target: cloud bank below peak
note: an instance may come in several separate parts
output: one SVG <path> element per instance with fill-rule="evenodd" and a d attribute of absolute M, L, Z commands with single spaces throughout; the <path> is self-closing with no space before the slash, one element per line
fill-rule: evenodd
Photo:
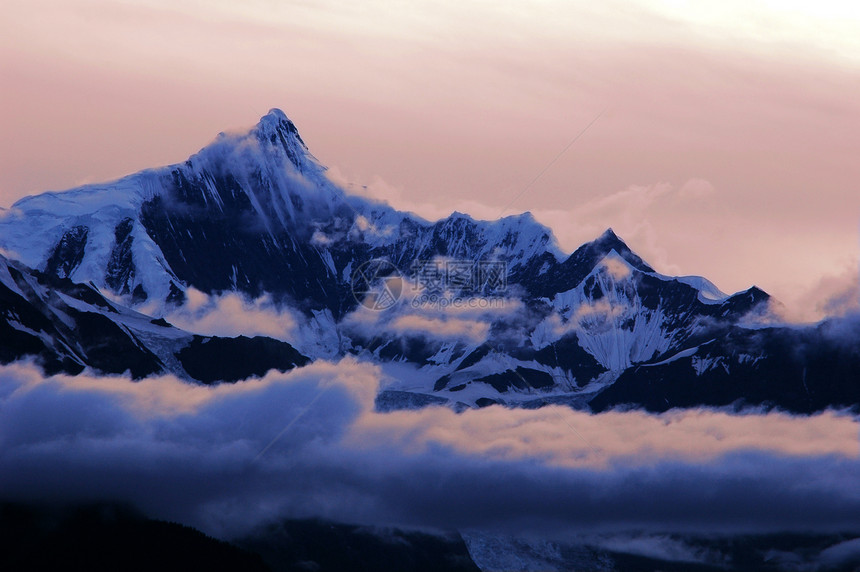
<path fill-rule="evenodd" d="M 155 517 L 177 520 L 221 536 L 239 535 L 266 521 L 284 517 L 319 517 L 348 522 L 443 529 L 473 529 L 504 533 L 532 532 L 556 537 L 571 533 L 636 529 L 680 531 L 860 530 L 856 474 L 859 469 L 857 420 L 831 411 L 807 418 L 777 413 L 734 415 L 719 411 L 699 410 L 652 415 L 636 412 L 591 415 L 553 406 L 530 412 L 493 407 L 456 414 L 441 407 L 384 414 L 373 411 L 373 400 L 382 377 L 379 368 L 347 358 L 337 363 L 319 362 L 294 371 L 230 385 L 192 386 L 169 376 L 134 382 L 125 377 L 57 376 L 45 379 L 36 367 L 21 363 L 0 368 L 0 461 L 6 469 L 0 475 L 1 497 L 22 500 L 84 501 L 108 498 L 133 503 Z"/>

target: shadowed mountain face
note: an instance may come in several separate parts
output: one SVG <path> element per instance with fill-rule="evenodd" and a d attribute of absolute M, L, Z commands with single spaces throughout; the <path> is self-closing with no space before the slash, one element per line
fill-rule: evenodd
<path fill-rule="evenodd" d="M 480 570 L 524 570 L 669 571 L 685 572 L 818 570 L 832 572 L 855 571 L 859 563 L 856 534 L 768 534 L 723 536 L 647 534 L 642 532 L 587 536 L 556 542 L 488 535 L 475 532 L 435 534 L 390 528 L 365 527 L 318 520 L 286 520 L 269 524 L 249 535 L 228 542 L 214 539 L 188 526 L 146 518 L 130 508 L 111 504 L 58 507 L 32 506 L 0 503 L 0 567 L 5 570 L 26 571 L 65 569 L 150 571 L 181 571 L 188 570 L 297 572 L 311 570 L 322 572 L 360 572 L 384 570 L 407 572 L 476 572 Z"/>
<path fill-rule="evenodd" d="M 19 263 L 0 257 L 0 363 L 4 364 L 20 359 L 34 359 L 49 374 L 61 373 L 80 374 L 87 368 L 99 373 L 120 374 L 127 372 L 134 378 L 171 373 L 190 380 L 208 383 L 219 381 L 235 381 L 255 375 L 260 376 L 270 369 L 288 370 L 307 363 L 308 359 L 285 342 L 259 337 L 224 338 L 201 336 L 175 328 L 162 319 L 154 319 L 109 300 L 91 285 L 74 283 L 70 280 L 31 270 Z"/>
<path fill-rule="evenodd" d="M 78 372 L 87 366 L 103 372 L 130 371 L 134 377 L 168 371 L 200 382 L 229 381 L 352 352 L 381 364 L 386 375 L 377 404 L 383 410 L 441 404 L 459 409 L 496 403 L 527 408 L 555 402 L 600 410 L 621 405 L 655 410 L 698 405 L 765 405 L 805 412 L 860 403 L 851 381 L 860 373 L 860 358 L 834 331 L 857 339 L 854 329 L 831 323 L 809 328 L 763 327 L 771 298 L 756 287 L 728 296 L 702 277 L 664 277 L 640 258 L 611 230 L 568 255 L 560 251 L 550 230 L 527 214 L 480 222 L 458 212 L 433 223 L 344 191 L 326 178 L 325 169 L 309 152 L 293 123 L 279 110 L 273 110 L 246 134 L 223 135 L 183 163 L 134 174 L 117 181 L 22 199 L 0 218 L 0 246 L 16 260 L 2 265 L 3 362 L 34 355 L 48 371 Z M 171 327 L 163 318 L 187 305 L 190 291 L 215 297 L 227 293 L 270 300 L 301 322 L 289 344 L 262 338 L 212 339 Z M 355 290 L 369 263 L 384 262 L 390 270 Z M 391 304 L 368 303 L 382 283 Z"/>
<path fill-rule="evenodd" d="M 232 570 L 269 571 L 260 556 L 207 536 L 197 530 L 178 524 L 148 519 L 128 508 L 110 504 L 57 508 L 37 507 L 7 503 L 0 506 L 0 569 L 26 571 L 71 569 L 97 571 L 127 570 L 131 571 Z"/>

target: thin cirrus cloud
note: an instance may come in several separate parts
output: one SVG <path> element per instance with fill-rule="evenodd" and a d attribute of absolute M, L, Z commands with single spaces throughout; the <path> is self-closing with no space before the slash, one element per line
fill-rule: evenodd
<path fill-rule="evenodd" d="M 739 415 L 705 409 L 654 415 L 638 412 L 612 412 L 595 416 L 555 406 L 532 411 L 492 407 L 457 414 L 443 407 L 383 414 L 373 411 L 374 397 L 382 376 L 378 367 L 348 358 L 336 363 L 321 362 L 284 374 L 271 372 L 261 379 L 214 386 L 191 386 L 169 375 L 135 382 L 125 376 L 44 376 L 37 367 L 20 363 L 0 368 L 3 383 L 0 395 L 0 496 L 20 500 L 85 501 L 106 498 L 132 503 L 154 517 L 178 520 L 222 537 L 242 534 L 274 518 L 317 517 L 369 524 L 484 531 L 492 533 L 541 533 L 557 539 L 571 533 L 630 530 L 687 532 L 691 531 L 860 530 L 856 482 L 858 463 L 857 423 L 852 417 L 832 412 L 806 417 L 777 413 Z"/>

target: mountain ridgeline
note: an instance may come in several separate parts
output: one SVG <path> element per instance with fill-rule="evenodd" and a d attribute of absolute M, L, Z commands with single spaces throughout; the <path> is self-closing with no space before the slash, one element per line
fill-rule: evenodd
<path fill-rule="evenodd" d="M 610 230 L 568 255 L 562 252 L 551 232 L 528 213 L 482 222 L 457 212 L 434 223 L 346 191 L 327 179 L 324 168 L 309 152 L 293 123 L 280 110 L 272 110 L 246 134 L 224 134 L 183 163 L 140 172 L 115 181 L 21 199 L 0 217 L 0 329 L 3 333 L 2 362 L 35 359 L 48 373 L 129 372 L 136 377 L 169 372 L 194 382 L 232 381 L 351 353 L 379 363 L 387 374 L 376 403 L 379 410 L 442 405 L 460 409 L 497 404 L 521 408 L 561 404 L 598 411 L 616 407 L 639 407 L 654 411 L 694 406 L 775 407 L 806 413 L 833 407 L 857 407 L 860 397 L 855 381 L 860 371 L 856 329 L 848 319 L 804 327 L 780 325 L 769 318 L 770 296 L 756 287 L 728 296 L 702 277 L 667 277 L 655 271 Z M 265 297 L 299 323 L 287 339 L 210 336 L 174 327 L 166 319 L 187 304 L 190 292 L 215 298 L 233 292 L 253 300 Z M 460 283 L 446 282 L 440 296 L 409 304 L 408 291 L 428 261 L 436 265 L 488 264 L 504 270 L 492 293 L 484 282 L 467 292 Z M 390 307 L 370 309 L 356 292 L 356 277 L 367 278 L 360 270 L 382 260 L 402 280 Z M 474 303 L 458 312 L 438 300 Z"/>

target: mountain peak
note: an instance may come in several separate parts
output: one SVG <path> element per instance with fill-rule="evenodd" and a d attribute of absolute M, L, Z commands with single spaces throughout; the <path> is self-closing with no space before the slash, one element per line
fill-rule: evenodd
<path fill-rule="evenodd" d="M 524 211 L 524 212 L 507 216 L 500 220 L 506 219 L 520 223 L 533 223 L 540 224 L 538 222 L 530 211 Z"/>
<path fill-rule="evenodd" d="M 596 239 L 581 246 L 563 263 L 570 268 L 577 268 L 571 275 L 578 277 L 573 281 L 578 282 L 587 274 L 605 257 L 614 251 L 617 256 L 624 260 L 632 267 L 645 272 L 653 272 L 653 269 L 628 247 L 626 243 L 609 228 Z"/>
<path fill-rule="evenodd" d="M 301 138 L 295 125 L 287 116 L 283 111 L 277 108 L 272 108 L 266 115 L 262 116 L 255 129 L 262 139 L 267 139 L 275 143 L 277 139 L 291 137 L 297 139 L 303 147 L 307 148 Z"/>
<path fill-rule="evenodd" d="M 271 108 L 268 112 L 262 119 L 269 117 L 275 118 L 280 121 L 283 120 L 289 121 L 289 120 L 285 113 L 279 108 Z"/>
<path fill-rule="evenodd" d="M 262 117 L 251 133 L 256 135 L 260 142 L 274 147 L 281 150 L 293 164 L 301 172 L 305 171 L 309 158 L 311 163 L 317 162 L 311 157 L 307 146 L 302 139 L 295 125 L 282 110 L 273 107 L 267 114 Z"/>
<path fill-rule="evenodd" d="M 612 250 L 616 250 L 618 254 L 623 256 L 626 253 L 633 253 L 625 243 L 610 227 L 597 238 L 586 245 L 603 254 L 607 254 Z"/>
<path fill-rule="evenodd" d="M 615 233 L 611 227 L 608 227 L 600 236 L 597 240 L 620 240 L 616 233 Z"/>
<path fill-rule="evenodd" d="M 279 128 L 286 125 L 295 127 L 291 120 L 288 117 L 280 108 L 272 108 L 264 115 L 263 115 L 258 123 L 258 127 L 264 128 L 268 127 L 275 128 Z"/>

